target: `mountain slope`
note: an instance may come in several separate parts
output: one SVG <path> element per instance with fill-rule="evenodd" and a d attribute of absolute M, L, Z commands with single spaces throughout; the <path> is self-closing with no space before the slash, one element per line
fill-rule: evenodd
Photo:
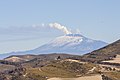
<path fill-rule="evenodd" d="M 104 61 L 102 60 L 108 60 L 113 58 L 117 56 L 115 55 L 120 55 L 120 40 L 119 40 L 111 44 L 109 44 L 109 45 L 102 48 L 94 51 L 83 56 L 83 57 L 85 60 L 89 60 L 92 61 L 90 60 L 97 61 L 102 61 L 100 60 Z"/>
<path fill-rule="evenodd" d="M 90 39 L 83 36 L 79 34 L 70 34 L 66 35 L 63 36 L 59 37 L 58 37 L 52 41 L 44 45 L 40 46 L 40 47 L 33 50 L 27 52 L 40 53 L 67 53 L 80 54 L 84 54 L 100 48 L 106 45 L 107 45 L 107 43 L 100 41 Z"/>

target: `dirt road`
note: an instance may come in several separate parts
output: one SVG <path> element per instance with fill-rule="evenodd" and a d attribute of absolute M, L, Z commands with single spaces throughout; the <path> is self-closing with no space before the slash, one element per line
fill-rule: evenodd
<path fill-rule="evenodd" d="M 102 79 L 101 75 L 95 75 L 93 76 L 88 76 L 76 78 L 51 78 L 47 80 L 102 80 Z"/>

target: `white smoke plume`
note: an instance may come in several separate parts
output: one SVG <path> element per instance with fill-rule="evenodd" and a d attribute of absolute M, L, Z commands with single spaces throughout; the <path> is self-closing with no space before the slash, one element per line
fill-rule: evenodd
<path fill-rule="evenodd" d="M 61 31 L 65 34 L 70 34 L 73 33 L 66 28 L 67 27 L 60 25 L 62 24 L 56 23 L 51 23 L 50 22 L 49 27 L 57 29 Z"/>

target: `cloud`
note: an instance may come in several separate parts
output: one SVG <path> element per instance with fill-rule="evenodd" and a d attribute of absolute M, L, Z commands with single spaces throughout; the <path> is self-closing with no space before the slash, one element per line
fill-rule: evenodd
<path fill-rule="evenodd" d="M 56 23 L 51 23 L 50 22 L 49 27 L 60 30 L 61 31 L 65 34 L 71 34 L 72 32 L 67 29 L 67 27 L 60 25 L 62 24 Z"/>
<path fill-rule="evenodd" d="M 50 34 L 48 33 L 54 34 L 54 29 L 56 29 L 64 33 L 65 34 L 72 34 L 71 30 L 64 26 L 58 23 L 52 23 L 46 24 L 42 23 L 40 24 L 36 24 L 29 26 L 14 26 L 3 28 L 5 27 L 1 28 L 0 26 L 0 34 L 4 34 L 15 35 L 20 35 L 18 34 L 23 35 L 23 34 L 28 35 L 28 34 L 31 35 L 36 35 L 39 34 L 37 35 L 42 34 L 44 35 L 45 34 Z M 59 35 L 59 32 L 58 33 Z"/>
<path fill-rule="evenodd" d="M 46 25 L 43 23 L 41 24 L 35 24 L 31 26 L 34 28 L 45 28 Z"/>

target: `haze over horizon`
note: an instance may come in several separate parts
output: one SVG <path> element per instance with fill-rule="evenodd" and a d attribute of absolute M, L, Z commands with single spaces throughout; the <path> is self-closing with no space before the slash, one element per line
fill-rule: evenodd
<path fill-rule="evenodd" d="M 40 46 L 41 45 L 48 42 L 57 37 L 68 33 L 79 33 L 87 37 L 92 39 L 104 41 L 110 43 L 115 41 L 119 39 L 120 35 L 119 31 L 120 27 L 120 9 L 119 11 L 120 5 L 120 1 L 118 0 L 115 1 L 111 0 L 99 0 L 101 1 L 95 0 L 91 1 L 87 0 L 84 1 L 80 0 L 75 0 L 77 1 L 71 0 L 72 1 L 66 0 L 67 1 L 63 0 L 58 1 L 54 0 L 49 1 L 45 0 L 44 1 L 40 0 L 33 1 L 31 0 L 21 0 L 19 1 L 14 0 L 10 1 L 0 1 L 0 13 L 1 11 L 0 18 L 0 47 L 0 53 L 5 53 L 15 51 L 19 51 L 33 49 Z M 62 28 L 58 27 L 55 25 L 63 27 Z M 55 23 L 57 24 L 52 24 Z"/>

